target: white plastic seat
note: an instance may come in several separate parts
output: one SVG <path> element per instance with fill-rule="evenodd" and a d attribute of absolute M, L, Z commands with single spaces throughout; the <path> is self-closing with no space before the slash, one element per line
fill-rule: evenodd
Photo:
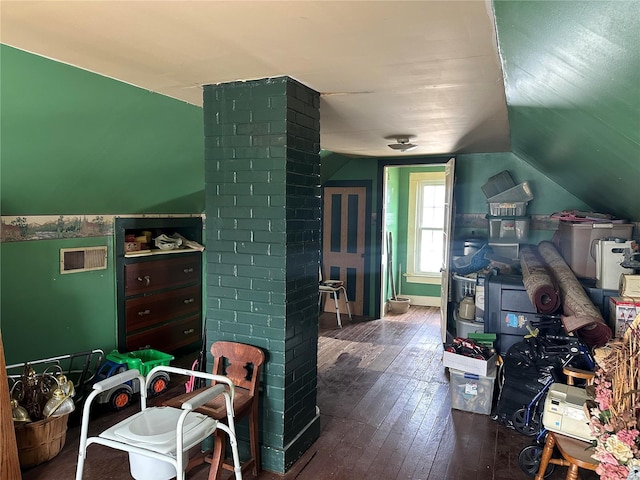
<path fill-rule="evenodd" d="M 233 455 L 235 479 L 242 480 L 235 430 L 233 408 L 234 384 L 225 376 L 167 366 L 158 366 L 151 370 L 146 380 L 137 370 L 129 370 L 96 383 L 86 400 L 83 410 L 76 480 L 82 480 L 87 447 L 92 444 L 99 444 L 129 453 L 130 471 L 135 480 L 168 480 L 175 477 L 179 480 L 185 480 L 185 471 L 188 461 L 188 451 L 208 437 L 218 428 L 229 435 Z M 102 392 L 136 378 L 140 383 L 140 411 L 93 437 L 88 437 L 88 428 L 91 404 L 94 398 Z M 181 408 L 164 406 L 147 408 L 146 403 L 147 390 L 146 385 L 160 371 L 198 377 L 217 382 L 216 384 L 181 404 Z M 224 395 L 227 411 L 227 425 L 208 416 L 192 411 L 219 395 Z"/>
<path fill-rule="evenodd" d="M 320 310 L 322 306 L 324 296 L 328 295 L 333 298 L 335 306 L 337 321 L 339 328 L 342 328 L 341 316 L 339 308 L 338 299 L 340 292 L 343 292 L 344 297 L 349 319 L 352 320 L 352 316 L 346 289 L 343 282 L 338 280 L 323 280 L 322 277 L 321 268 L 319 271 L 319 290 L 318 309 Z"/>

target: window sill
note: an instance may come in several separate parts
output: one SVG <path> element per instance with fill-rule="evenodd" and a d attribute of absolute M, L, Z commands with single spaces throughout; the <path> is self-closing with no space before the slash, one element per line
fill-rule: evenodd
<path fill-rule="evenodd" d="M 408 273 L 403 275 L 408 283 L 430 284 L 435 285 L 441 285 L 441 275 L 437 274 L 422 274 Z"/>

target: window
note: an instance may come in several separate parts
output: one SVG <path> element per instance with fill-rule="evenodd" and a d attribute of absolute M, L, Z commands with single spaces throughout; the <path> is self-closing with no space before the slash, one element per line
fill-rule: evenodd
<path fill-rule="evenodd" d="M 410 190 L 409 194 L 408 243 L 408 265 L 412 268 L 410 273 L 414 275 L 431 276 L 440 276 L 440 270 L 443 264 L 443 231 L 445 210 L 444 206 L 445 200 L 444 172 L 423 172 L 421 173 L 411 173 L 409 178 Z"/>

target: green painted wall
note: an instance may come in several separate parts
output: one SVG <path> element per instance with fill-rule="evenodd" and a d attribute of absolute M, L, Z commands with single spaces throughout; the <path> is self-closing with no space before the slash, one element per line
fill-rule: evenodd
<path fill-rule="evenodd" d="M 204 151 L 202 109 L 101 76 L 9 47 L 0 45 L 0 104 L 2 120 L 0 126 L 2 173 L 0 181 L 0 206 L 2 215 L 184 213 L 202 213 L 204 209 Z"/>
<path fill-rule="evenodd" d="M 197 107 L 6 46 L 0 45 L 0 158 L 1 162 L 0 205 L 2 215 L 74 215 L 203 213 L 204 209 L 204 159 L 202 110 Z M 0 287 L 1 315 L 0 319 L 7 362 L 14 363 L 97 348 L 108 350 L 116 346 L 115 274 L 113 264 L 113 241 L 111 237 L 0 243 L 1 282 Z M 108 270 L 59 275 L 59 248 L 108 245 Z"/>
<path fill-rule="evenodd" d="M 558 211 L 574 209 L 589 211 L 593 209 L 559 185 L 513 153 L 491 153 L 489 154 L 464 154 L 456 157 L 456 167 L 454 197 L 456 214 L 480 214 L 485 215 L 489 212 L 485 196 L 481 188 L 492 176 L 504 170 L 508 170 L 516 183 L 528 181 L 535 198 L 527 205 L 527 215 L 549 215 Z M 536 243 L 542 240 L 550 240 L 553 235 L 554 230 L 530 230 L 529 242 Z M 470 234 L 486 236 L 487 230 L 467 229 L 456 225 L 453 238 L 459 238 Z"/>
<path fill-rule="evenodd" d="M 561 210 L 570 209 L 584 210 L 592 208 L 583 202 L 513 153 L 489 153 L 487 154 L 462 154 L 456 157 L 456 163 L 455 198 L 457 213 L 488 213 L 486 198 L 481 188 L 492 176 L 507 169 L 516 183 L 528 181 L 535 199 L 527 205 L 527 214 L 548 215 Z"/>
<path fill-rule="evenodd" d="M 115 278 L 112 254 L 108 255 L 108 269 L 60 275 L 59 248 L 67 248 L 106 245 L 109 251 L 113 251 L 113 237 L 97 237 L 92 238 L 65 240 L 52 240 L 0 243 L 0 284 L 1 288 L 0 303 L 2 333 L 7 364 L 15 363 L 101 348 L 107 352 L 116 347 Z"/>
<path fill-rule="evenodd" d="M 507 1 L 493 1 L 500 54 L 502 62 L 511 136 L 512 151 L 520 158 L 600 212 L 640 221 L 640 197 L 637 192 L 640 170 L 640 4 L 637 0 L 625 1 Z"/>

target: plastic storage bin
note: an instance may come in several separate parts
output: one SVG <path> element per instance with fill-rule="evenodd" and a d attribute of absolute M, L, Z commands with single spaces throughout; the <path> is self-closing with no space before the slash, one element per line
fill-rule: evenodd
<path fill-rule="evenodd" d="M 529 229 L 529 217 L 497 217 L 487 216 L 489 227 L 489 241 L 512 240 L 516 240 L 519 242 L 526 242 L 528 237 Z"/>
<path fill-rule="evenodd" d="M 529 183 L 525 181 L 509 189 L 488 198 L 489 202 L 503 203 L 518 202 L 528 202 L 534 199 Z"/>
<path fill-rule="evenodd" d="M 493 394 L 495 379 L 495 374 L 492 376 L 485 376 L 474 374 L 464 372 L 449 368 L 450 380 L 451 408 L 487 415 L 491 413 L 493 401 Z"/>
<path fill-rule="evenodd" d="M 613 223 L 594 223 L 586 222 L 574 223 L 560 220 L 558 231 L 558 249 L 564 259 L 577 277 L 595 279 L 596 275 L 595 254 L 595 240 L 604 238 L 613 237 L 631 240 L 633 232 L 633 224 Z"/>
<path fill-rule="evenodd" d="M 487 199 L 490 215 L 495 216 L 524 216 L 526 213 L 526 209 L 529 201 L 533 200 L 533 196 L 529 184 L 525 181 L 509 189 Z"/>
<path fill-rule="evenodd" d="M 524 216 L 526 213 L 526 209 L 529 202 L 489 202 L 489 207 L 490 215 L 495 216 Z"/>
<path fill-rule="evenodd" d="M 513 179 L 508 171 L 505 170 L 489 178 L 488 180 L 481 188 L 486 197 L 489 198 L 499 194 L 500 193 L 510 189 L 516 185 Z"/>
<path fill-rule="evenodd" d="M 475 295 L 476 280 L 475 276 L 473 277 L 469 277 L 453 274 L 452 276 L 453 280 L 454 290 L 454 301 L 458 304 L 466 295 Z"/>
<path fill-rule="evenodd" d="M 462 338 L 468 338 L 469 334 L 478 333 L 484 333 L 484 324 L 475 321 L 471 321 L 465 320 L 461 318 L 456 318 L 456 336 Z"/>
<path fill-rule="evenodd" d="M 519 243 L 493 242 L 489 242 L 489 246 L 490 246 L 494 254 L 508 259 L 517 260 L 519 257 Z"/>

